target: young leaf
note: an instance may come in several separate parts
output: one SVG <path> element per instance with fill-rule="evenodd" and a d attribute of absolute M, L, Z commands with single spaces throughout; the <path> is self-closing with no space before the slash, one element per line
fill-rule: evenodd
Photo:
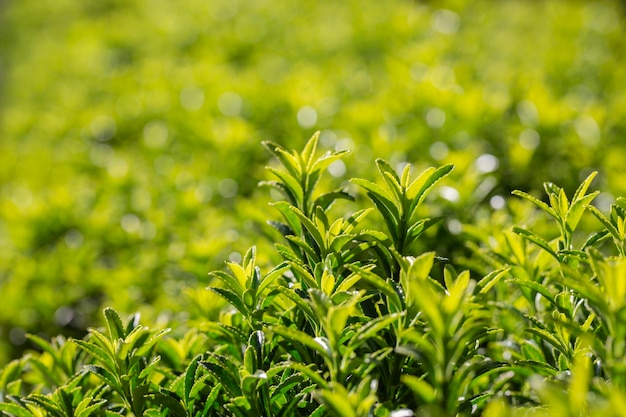
<path fill-rule="evenodd" d="M 316 131 L 307 142 L 300 156 L 306 168 L 304 172 L 311 172 L 314 159 L 314 155 L 316 151 L 319 137 L 320 135 L 320 131 Z"/>
<path fill-rule="evenodd" d="M 111 308 L 105 308 L 104 313 L 106 321 L 107 326 L 111 340 L 123 339 L 126 335 L 122 321 L 119 316 L 117 312 Z"/>
<path fill-rule="evenodd" d="M 558 221 L 561 220 L 560 219 L 555 210 L 540 200 L 522 191 L 518 190 L 513 190 L 512 194 L 523 198 L 531 202 Z"/>
<path fill-rule="evenodd" d="M 435 169 L 431 168 L 424 171 L 411 185 L 407 191 L 407 197 L 411 200 L 411 204 L 407 213 L 411 219 L 415 210 L 420 204 L 421 204 L 435 184 L 451 172 L 455 166 L 448 164 Z"/>
<path fill-rule="evenodd" d="M 572 202 L 575 202 L 582 198 L 586 193 L 591 183 L 596 176 L 598 171 L 594 171 L 582 182 L 576 191 L 572 199 Z"/>
<path fill-rule="evenodd" d="M 515 226 L 513 229 L 513 231 L 521 236 L 526 239 L 534 243 L 543 249 L 551 255 L 558 261 L 561 261 L 557 254 L 543 238 L 533 232 L 523 228 Z"/>

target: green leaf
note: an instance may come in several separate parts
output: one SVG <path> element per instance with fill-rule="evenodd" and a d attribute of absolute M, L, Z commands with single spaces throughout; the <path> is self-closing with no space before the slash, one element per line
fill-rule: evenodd
<path fill-rule="evenodd" d="M 239 297 L 241 297 L 243 293 L 244 288 L 240 284 L 238 279 L 232 275 L 227 273 L 223 271 L 213 271 L 209 273 L 210 277 L 219 279 L 222 282 L 234 293 Z"/>
<path fill-rule="evenodd" d="M 245 315 L 249 315 L 249 312 L 242 299 L 239 298 L 236 294 L 229 290 L 221 288 L 215 287 L 207 287 L 207 289 L 218 295 L 234 307 L 240 312 Z"/>
<path fill-rule="evenodd" d="M 405 197 L 404 192 L 400 183 L 400 180 L 395 170 L 384 161 L 380 159 L 377 159 L 376 162 L 383 179 L 386 184 L 388 189 L 391 190 L 396 199 L 397 202 L 403 202 Z M 380 168 L 382 164 L 384 168 Z"/>
<path fill-rule="evenodd" d="M 297 208 L 292 206 L 290 208 L 298 217 L 301 223 L 306 229 L 310 234 L 313 239 L 319 248 L 322 250 L 326 247 L 325 243 L 325 239 L 323 235 L 323 231 L 320 231 L 316 225 L 300 210 Z"/>
<path fill-rule="evenodd" d="M 316 131 L 307 142 L 300 156 L 306 168 L 306 172 L 310 172 L 314 161 L 314 155 L 316 151 L 319 137 L 320 135 L 320 131 Z"/>
<path fill-rule="evenodd" d="M 126 334 L 123 323 L 119 316 L 117 312 L 111 308 L 105 308 L 104 313 L 107 326 L 111 340 L 124 339 Z"/>
<path fill-rule="evenodd" d="M 23 360 L 15 359 L 10 362 L 2 368 L 0 368 L 0 392 L 2 395 L 4 390 L 10 382 L 19 379 L 25 364 Z M 43 341 L 45 345 L 48 345 L 47 342 Z"/>
<path fill-rule="evenodd" d="M 543 238 L 533 232 L 523 228 L 515 226 L 513 229 L 513 231 L 522 237 L 534 243 L 546 251 L 558 261 L 560 260 L 557 254 Z"/>
<path fill-rule="evenodd" d="M 152 377 L 155 370 L 155 369 L 160 362 L 161 357 L 157 355 L 151 361 L 146 367 L 142 369 L 137 378 L 141 381 L 145 381 L 146 379 L 150 379 L 151 375 Z M 137 356 L 141 356 L 143 355 L 139 355 Z"/>
<path fill-rule="evenodd" d="M 569 202 L 564 190 L 561 188 L 559 188 L 558 199 L 558 207 L 560 216 L 559 216 L 561 220 L 565 220 L 567 218 L 567 214 L 569 210 Z"/>
<path fill-rule="evenodd" d="M 261 282 L 257 291 L 258 294 L 262 294 L 267 288 L 276 283 L 277 279 L 283 275 L 289 268 L 289 264 L 286 262 L 282 262 L 282 263 L 273 268 L 268 274 L 264 276 Z"/>
<path fill-rule="evenodd" d="M 315 351 L 323 357 L 327 362 L 332 363 L 332 353 L 330 350 L 330 346 L 320 338 L 313 338 L 303 331 L 278 325 L 272 328 L 273 332 L 281 336 L 292 343 L 297 344 L 301 344 Z"/>
<path fill-rule="evenodd" d="M 610 233 L 608 230 L 604 230 L 600 231 L 593 234 L 587 239 L 583 245 L 582 244 L 581 250 L 584 251 L 588 248 L 590 248 L 595 247 L 598 243 L 603 241 L 606 237 L 607 238 Z"/>
<path fill-rule="evenodd" d="M 111 372 L 116 372 L 115 358 L 110 355 L 110 354 L 100 347 L 93 343 L 81 340 L 74 340 L 72 341 L 82 349 L 91 355 L 95 359 L 102 364 L 105 368 Z"/>
<path fill-rule="evenodd" d="M 247 271 L 239 264 L 235 262 L 226 262 L 227 267 L 229 268 L 233 275 L 237 279 L 238 287 L 244 289 L 248 288 L 249 280 Z"/>
<path fill-rule="evenodd" d="M 395 307 L 396 312 L 402 311 L 404 309 L 403 303 L 395 289 L 391 284 L 369 270 L 353 264 L 345 265 L 352 272 L 359 275 L 361 279 L 371 285 L 386 296 L 391 304 Z"/>
<path fill-rule="evenodd" d="M 519 286 L 527 287 L 540 294 L 548 301 L 556 307 L 560 307 L 556 302 L 553 294 L 549 290 L 548 288 L 534 281 L 525 280 L 517 279 L 512 279 L 507 281 L 515 284 Z"/>
<path fill-rule="evenodd" d="M 379 317 L 371 320 L 357 330 L 351 338 L 349 343 L 351 348 L 355 349 L 370 338 L 377 334 L 406 315 L 406 311 L 401 311 L 403 312 L 394 313 Z"/>
<path fill-rule="evenodd" d="M 575 230 L 581 218 L 584 211 L 595 197 L 599 194 L 599 190 L 595 192 L 590 194 L 573 201 L 572 205 L 569 208 L 566 219 L 567 225 L 571 231 Z"/>
<path fill-rule="evenodd" d="M 341 150 L 330 153 L 328 153 L 316 160 L 309 172 L 313 173 L 314 172 L 319 172 L 325 169 L 331 164 L 346 155 L 351 151 L 348 150 Z"/>
<path fill-rule="evenodd" d="M 532 334 L 538 336 L 542 340 L 552 346 L 556 349 L 563 354 L 567 356 L 569 354 L 567 348 L 551 333 L 543 329 L 537 328 L 526 328 L 525 331 Z"/>
<path fill-rule="evenodd" d="M 282 181 L 289 195 L 292 204 L 302 205 L 303 200 L 304 192 L 298 180 L 287 173 L 284 172 L 271 167 L 267 167 L 267 171 L 268 170 Z"/>
<path fill-rule="evenodd" d="M 305 315 L 311 324 L 319 325 L 319 320 L 317 316 L 309 304 L 305 302 L 305 300 L 291 289 L 286 287 L 279 286 L 277 289 L 279 292 L 293 302 Z"/>
<path fill-rule="evenodd" d="M 396 224 L 400 217 L 400 210 L 397 205 L 392 199 L 388 192 L 373 182 L 359 178 L 354 178 L 349 181 L 363 188 L 367 191 L 369 196 L 384 216 L 388 213 Z"/>
<path fill-rule="evenodd" d="M 286 365 L 290 368 L 295 370 L 299 372 L 311 380 L 311 382 L 315 384 L 320 388 L 328 388 L 328 383 L 324 380 L 320 374 L 311 367 L 313 365 L 306 365 L 302 363 L 296 362 L 287 362 Z"/>
<path fill-rule="evenodd" d="M 622 241 L 623 237 L 616 227 L 604 216 L 598 209 L 591 205 L 586 206 L 590 212 L 598 219 L 610 234 L 618 241 Z"/>
<path fill-rule="evenodd" d="M 149 395 L 154 401 L 155 405 L 158 405 L 160 410 L 168 410 L 168 416 L 170 412 L 174 417 L 187 417 L 187 412 L 183 406 L 180 401 L 174 393 L 162 387 L 160 391 Z"/>
<path fill-rule="evenodd" d="M 196 378 L 199 361 L 203 358 L 203 354 L 197 354 L 191 361 L 187 367 L 185 372 L 184 383 L 184 399 L 187 404 L 191 398 L 191 392 Z"/>
<path fill-rule="evenodd" d="M 35 415 L 27 409 L 19 406 L 15 404 L 7 403 L 0 403 L 0 411 L 6 412 L 11 414 L 17 417 L 34 417 Z"/>
<path fill-rule="evenodd" d="M 422 172 L 413 182 L 409 187 L 407 191 L 407 197 L 411 200 L 411 204 L 407 213 L 408 218 L 412 218 L 414 211 L 426 197 L 434 185 L 453 170 L 454 166 L 450 164 L 439 167 L 436 169 L 430 168 Z"/>
<path fill-rule="evenodd" d="M 97 365 L 85 365 L 85 369 L 90 372 L 97 376 L 101 379 L 113 389 L 119 392 L 117 393 L 122 393 L 122 389 L 118 380 L 116 376 L 111 372 L 101 366 Z"/>
<path fill-rule="evenodd" d="M 521 352 L 523 355 L 524 359 L 529 360 L 536 362 L 546 362 L 546 358 L 545 358 L 543 353 L 536 344 L 532 341 L 528 340 L 524 340 L 521 346 Z"/>
<path fill-rule="evenodd" d="M 234 397 L 242 395 L 238 375 L 228 370 L 229 364 L 224 360 L 218 360 L 218 362 L 206 361 L 201 361 L 200 365 L 207 369 L 222 385 L 227 390 L 230 395 Z"/>
<path fill-rule="evenodd" d="M 106 403 L 106 399 L 99 399 L 94 401 L 94 399 L 90 397 L 86 397 L 80 401 L 77 406 L 74 412 L 74 417 L 89 417 L 97 414 L 96 411 L 100 409 Z"/>
<path fill-rule="evenodd" d="M 333 203 L 339 199 L 342 199 L 351 201 L 355 201 L 355 198 L 347 192 L 343 190 L 337 190 L 325 193 L 316 198 L 313 204 L 314 207 L 320 207 L 324 210 L 328 210 L 328 208 L 332 206 Z"/>
<path fill-rule="evenodd" d="M 412 224 L 408 229 L 406 235 L 405 247 L 405 251 L 410 250 L 412 246 L 416 243 L 418 239 L 426 230 L 442 221 L 445 217 L 437 217 L 432 219 L 428 218 L 420 220 Z"/>
<path fill-rule="evenodd" d="M 312 288 L 317 288 L 319 287 L 317 282 L 311 273 L 303 266 L 300 263 L 288 261 L 287 262 L 295 276 L 301 280 L 305 287 Z"/>
<path fill-rule="evenodd" d="M 498 270 L 492 271 L 483 278 L 477 283 L 477 288 L 479 289 L 479 293 L 482 294 L 486 293 L 494 286 L 510 271 L 510 267 L 505 267 Z"/>
<path fill-rule="evenodd" d="M 591 183 L 596 176 L 598 171 L 594 171 L 582 182 L 576 191 L 572 199 L 572 202 L 575 202 L 582 198 L 586 193 Z"/>
<path fill-rule="evenodd" d="M 348 394 L 344 389 L 339 391 L 335 385 L 332 390 L 323 390 L 318 393 L 322 401 L 330 415 L 336 417 L 356 417 L 356 414 L 350 405 Z"/>
<path fill-rule="evenodd" d="M 411 389 L 423 402 L 427 403 L 431 403 L 436 400 L 437 394 L 437 390 L 428 383 L 421 378 L 411 375 L 401 375 L 401 381 Z"/>
<path fill-rule="evenodd" d="M 281 146 L 269 141 L 263 141 L 262 143 L 283 165 L 289 172 L 292 176 L 296 178 L 301 178 L 302 172 L 298 159 L 293 155 L 288 152 L 283 148 Z"/>
<path fill-rule="evenodd" d="M 285 236 L 289 241 L 293 243 L 304 252 L 311 262 L 317 263 L 321 261 L 319 254 L 302 238 L 298 236 Z"/>
<path fill-rule="evenodd" d="M 540 200 L 522 191 L 518 190 L 513 190 L 512 194 L 525 199 L 531 202 L 545 212 L 558 221 L 561 221 L 555 210 Z"/>

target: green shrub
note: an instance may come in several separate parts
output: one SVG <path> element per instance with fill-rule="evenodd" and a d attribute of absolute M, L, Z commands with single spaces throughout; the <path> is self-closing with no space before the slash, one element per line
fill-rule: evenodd
<path fill-rule="evenodd" d="M 84 337 L 88 327 L 103 323 L 99 311 L 109 305 L 124 315 L 138 310 L 149 323 L 216 319 L 222 300 L 197 289 L 210 284 L 206 273 L 242 256 L 254 243 L 261 266 L 278 260 L 264 234 L 277 238 L 265 226 L 267 194 L 255 188 L 268 158 L 258 144 L 267 138 L 287 148 L 301 148 L 306 137 L 321 129 L 320 146 L 329 150 L 351 148 L 351 161 L 331 166 L 336 179 L 371 178 L 373 156 L 386 160 L 394 169 L 410 161 L 418 172 L 430 165 L 456 167 L 431 197 L 438 202 L 417 209 L 424 218 L 446 217 L 443 227 L 428 229 L 415 244 L 417 252 L 434 250 L 457 266 L 459 257 L 469 255 L 458 223 L 498 228 L 491 214 L 515 188 L 539 196 L 543 179 L 557 182 L 570 196 L 591 170 L 599 171 L 599 205 L 605 212 L 613 197 L 626 194 L 623 178 L 626 73 L 623 9 L 619 1 L 490 1 L 346 0 L 341 2 L 244 0 L 139 0 L 57 1 L 24 0 L 0 2 L 0 315 L 0 364 L 34 346 L 23 335 Z M 501 208 L 496 215 L 504 223 L 529 219 L 529 208 L 517 202 L 513 213 Z M 369 214 L 361 221 L 364 228 L 378 228 L 379 217 Z M 365 207 L 366 193 L 355 194 L 359 207 Z M 580 228 L 591 230 L 594 223 L 583 219 Z M 349 203 L 341 201 L 336 209 L 352 210 Z"/>
<path fill-rule="evenodd" d="M 321 189 L 320 180 L 328 164 L 346 155 L 342 150 L 317 156 L 318 135 L 313 135 L 302 152 L 289 151 L 274 143 L 265 144 L 283 168 L 268 167 L 275 179 L 265 183 L 283 196 L 272 204 L 282 219 L 269 221 L 281 241 L 275 244 L 276 266 L 260 265 L 256 247 L 249 249 L 239 262 L 228 261 L 226 270 L 215 271 L 206 293 L 218 296 L 227 304 L 216 319 L 206 318 L 172 331 L 144 328 L 134 315 L 125 324 L 113 309 L 104 309 L 105 330 L 92 329 L 84 339 L 56 338 L 49 343 L 36 336 L 28 336 L 41 349 L 5 365 L 0 374 L 0 416 L 86 416 L 90 415 L 179 416 L 392 416 L 625 415 L 619 406 L 626 393 L 626 328 L 623 316 L 626 306 L 624 242 L 626 199 L 618 198 L 607 217 L 591 205 L 598 192 L 587 193 L 596 173 L 587 176 L 570 200 L 560 186 L 545 183 L 549 204 L 520 191 L 514 192 L 557 224 L 548 229 L 550 238 L 522 226 L 509 227 L 470 245 L 476 254 L 471 270 L 458 271 L 444 258 L 416 249 L 415 241 L 440 221 L 420 216 L 418 208 L 453 167 L 428 168 L 414 178 L 408 164 L 399 175 L 386 161 L 376 160 L 379 179 L 351 179 L 368 195 L 374 207 L 335 214 L 334 203 L 355 197 L 342 189 Z M 595 234 L 577 228 L 588 211 L 597 221 Z M 377 228 L 363 228 L 366 217 L 376 217 Z"/>

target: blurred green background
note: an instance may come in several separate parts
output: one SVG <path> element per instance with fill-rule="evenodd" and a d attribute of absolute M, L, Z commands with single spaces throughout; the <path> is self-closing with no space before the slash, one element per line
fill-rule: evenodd
<path fill-rule="evenodd" d="M 376 177 L 373 160 L 379 156 L 398 166 L 408 162 L 419 168 L 453 162 L 457 168 L 433 198 L 432 211 L 448 214 L 448 222 L 425 246 L 449 257 L 462 247 L 461 224 L 486 222 L 495 211 L 509 217 L 508 195 L 513 188 L 540 194 L 542 181 L 554 181 L 571 193 L 592 168 L 601 171 L 594 187 L 604 190 L 597 203 L 605 208 L 616 195 L 626 195 L 623 164 L 626 157 L 626 74 L 625 13 L 622 3 L 614 1 L 469 1 L 349 0 L 340 2 L 257 0 L 21 0 L 0 2 L 0 365 L 29 346 L 24 333 L 82 335 L 88 326 L 98 325 L 101 307 L 107 304 L 125 313 L 141 311 L 148 320 L 161 324 L 215 317 L 221 304 L 206 290 L 208 272 L 239 256 L 251 244 L 269 249 L 273 237 L 263 223 L 275 215 L 268 206 L 269 192 L 257 187 L 270 156 L 259 143 L 266 139 L 299 149 L 315 130 L 320 130 L 323 149 L 350 148 L 352 156 L 330 168 L 336 186 L 352 176 Z"/>

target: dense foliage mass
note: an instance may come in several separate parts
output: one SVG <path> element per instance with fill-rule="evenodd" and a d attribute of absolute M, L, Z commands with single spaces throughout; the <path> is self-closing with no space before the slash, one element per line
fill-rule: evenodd
<path fill-rule="evenodd" d="M 225 0 L 103 0 L 95 2 L 21 0 L 0 5 L 0 415 L 355 415 L 510 415 L 527 410 L 532 415 L 624 414 L 624 276 L 626 197 L 623 162 L 626 157 L 626 55 L 623 1 L 387 1 L 297 2 Z"/>
<path fill-rule="evenodd" d="M 298 149 L 315 130 L 321 130 L 320 143 L 326 149 L 352 149 L 349 163 L 336 162 L 331 171 L 336 178 L 371 177 L 371 161 L 381 157 L 395 167 L 410 162 L 419 170 L 431 165 L 455 164 L 450 180 L 434 195 L 433 216 L 447 214 L 447 222 L 423 247 L 455 261 L 467 237 L 450 234 L 461 224 L 489 225 L 492 210 L 502 219 L 509 206 L 502 203 L 514 188 L 540 196 L 542 181 L 554 181 L 571 194 L 594 167 L 604 193 L 595 201 L 606 210 L 613 196 L 626 194 L 621 176 L 624 154 L 626 65 L 623 38 L 623 13 L 617 1 L 467 2 L 460 0 L 433 3 L 410 0 L 319 2 L 211 0 L 105 0 L 94 2 L 21 0 L 0 2 L 0 288 L 0 363 L 32 346 L 23 336 L 30 332 L 47 338 L 59 333 L 81 337 L 89 325 L 102 322 L 99 310 L 108 305 L 127 315 L 139 310 L 147 321 L 160 323 L 217 316 L 220 306 L 199 289 L 209 284 L 208 271 L 222 267 L 225 260 L 240 258 L 249 246 L 272 248 L 265 228 L 267 193 L 255 191 L 268 160 L 259 143 L 264 139 Z M 266 265 L 271 250 L 259 250 Z"/>
<path fill-rule="evenodd" d="M 54 339 L 49 343 L 37 336 L 28 336 L 43 351 L 13 361 L 0 372 L 0 416 L 88 416 L 92 415 L 175 416 L 397 416 L 536 415 L 541 416 L 624 415 L 624 409 L 614 407 L 626 396 L 626 322 L 622 319 L 626 308 L 626 199 L 619 197 L 607 216 L 590 205 L 600 192 L 587 192 L 596 174 L 589 174 L 570 199 L 561 187 L 545 182 L 549 205 L 519 190 L 514 193 L 536 207 L 553 222 L 558 236 L 550 240 L 522 226 L 484 237 L 482 247 L 476 247 L 474 266 L 487 272 L 472 279 L 469 269 L 461 272 L 433 252 L 416 253 L 416 243 L 428 229 L 440 223 L 441 218 L 424 218 L 419 211 L 431 189 L 454 168 L 451 164 L 429 169 L 414 177 L 408 164 L 399 174 L 384 159 L 375 160 L 380 180 L 351 179 L 370 199 L 374 207 L 336 215 L 331 207 L 341 199 L 355 199 L 343 189 L 321 191 L 317 184 L 329 165 L 346 155 L 345 150 L 316 155 L 318 137 L 316 133 L 301 152 L 291 152 L 270 141 L 265 144 L 283 168 L 267 167 L 276 179 L 264 183 L 284 196 L 271 204 L 280 218 L 269 222 L 281 237 L 274 246 L 282 261 L 265 272 L 257 265 L 257 248 L 251 247 L 239 262 L 227 262 L 227 271 L 213 271 L 214 284 L 206 289 L 228 303 L 218 320 L 200 320 L 183 334 L 144 327 L 135 316 L 124 323 L 114 309 L 105 308 L 106 330 L 92 329 L 83 340 Z M 586 210 L 597 219 L 597 231 L 578 244 L 577 228 Z M 363 228 L 364 218 L 376 216 L 381 226 L 375 229 Z M 435 270 L 444 271 L 438 280 Z"/>

